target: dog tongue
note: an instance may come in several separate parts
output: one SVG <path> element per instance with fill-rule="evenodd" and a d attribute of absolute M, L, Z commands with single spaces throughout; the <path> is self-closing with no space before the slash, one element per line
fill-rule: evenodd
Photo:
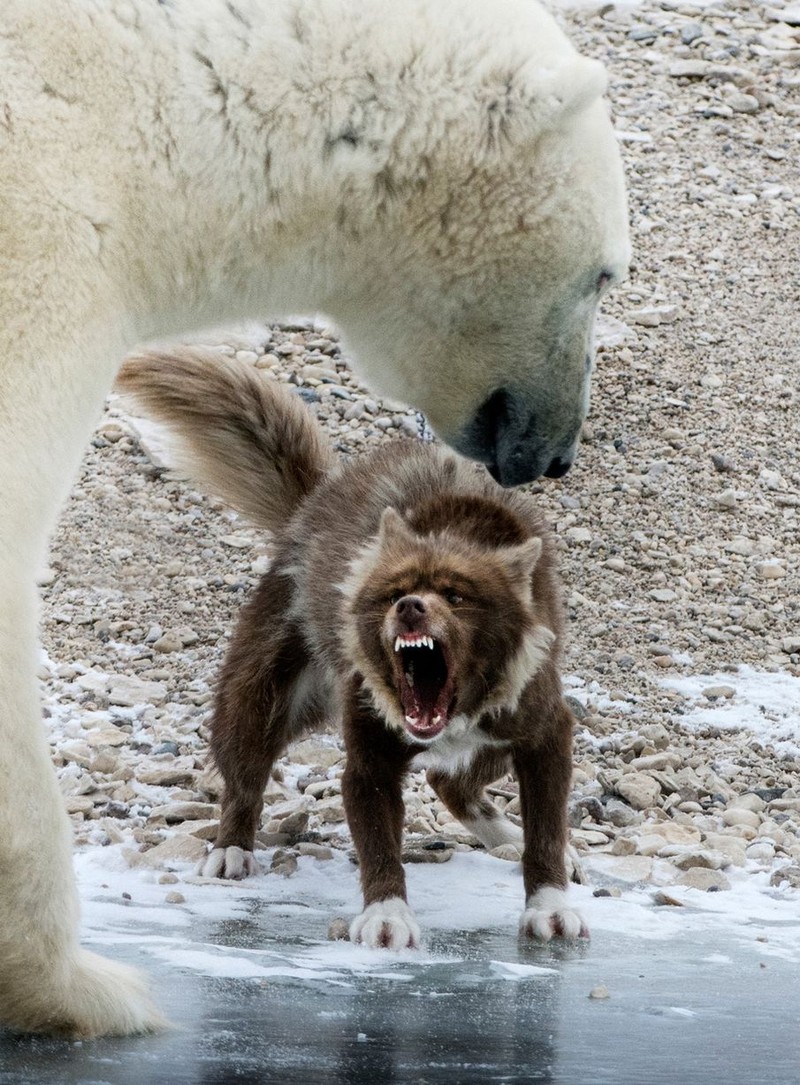
<path fill-rule="evenodd" d="M 412 684 L 404 681 L 402 685 L 401 700 L 406 722 L 410 731 L 420 737 L 432 737 L 439 733 L 446 726 L 447 720 L 446 706 L 440 704 L 441 696 L 433 703 L 420 703 L 419 690 Z"/>

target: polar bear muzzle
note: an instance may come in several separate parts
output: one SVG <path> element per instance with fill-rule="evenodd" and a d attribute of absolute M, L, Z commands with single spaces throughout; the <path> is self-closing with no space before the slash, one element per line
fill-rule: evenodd
<path fill-rule="evenodd" d="M 461 454 L 485 464 L 494 479 L 502 485 L 508 487 L 530 482 L 543 475 L 552 478 L 562 477 L 570 468 L 574 459 L 578 432 L 565 441 L 551 442 L 542 436 L 539 418 L 522 396 L 507 388 L 499 388 L 490 395 L 452 443 Z"/>

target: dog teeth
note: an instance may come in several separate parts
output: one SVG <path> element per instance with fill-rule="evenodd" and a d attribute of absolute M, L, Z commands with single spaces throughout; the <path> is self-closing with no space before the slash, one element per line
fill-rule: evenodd
<path fill-rule="evenodd" d="M 434 646 L 434 639 L 428 636 L 411 638 L 399 635 L 395 638 L 394 647 L 395 652 L 399 651 L 403 648 L 419 648 L 424 647 L 433 650 Z"/>

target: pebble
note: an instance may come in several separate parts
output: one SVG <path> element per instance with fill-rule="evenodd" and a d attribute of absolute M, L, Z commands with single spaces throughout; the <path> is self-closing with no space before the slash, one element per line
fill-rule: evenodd
<path fill-rule="evenodd" d="M 608 988 L 604 984 L 599 984 L 591 989 L 588 996 L 590 999 L 597 1000 L 606 1000 L 610 998 L 610 993 Z"/>

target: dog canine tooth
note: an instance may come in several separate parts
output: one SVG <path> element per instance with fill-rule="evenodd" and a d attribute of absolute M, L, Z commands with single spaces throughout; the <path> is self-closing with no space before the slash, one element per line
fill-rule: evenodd
<path fill-rule="evenodd" d="M 398 652 L 402 646 L 402 639 L 400 636 L 396 636 L 394 643 L 394 652 Z"/>

